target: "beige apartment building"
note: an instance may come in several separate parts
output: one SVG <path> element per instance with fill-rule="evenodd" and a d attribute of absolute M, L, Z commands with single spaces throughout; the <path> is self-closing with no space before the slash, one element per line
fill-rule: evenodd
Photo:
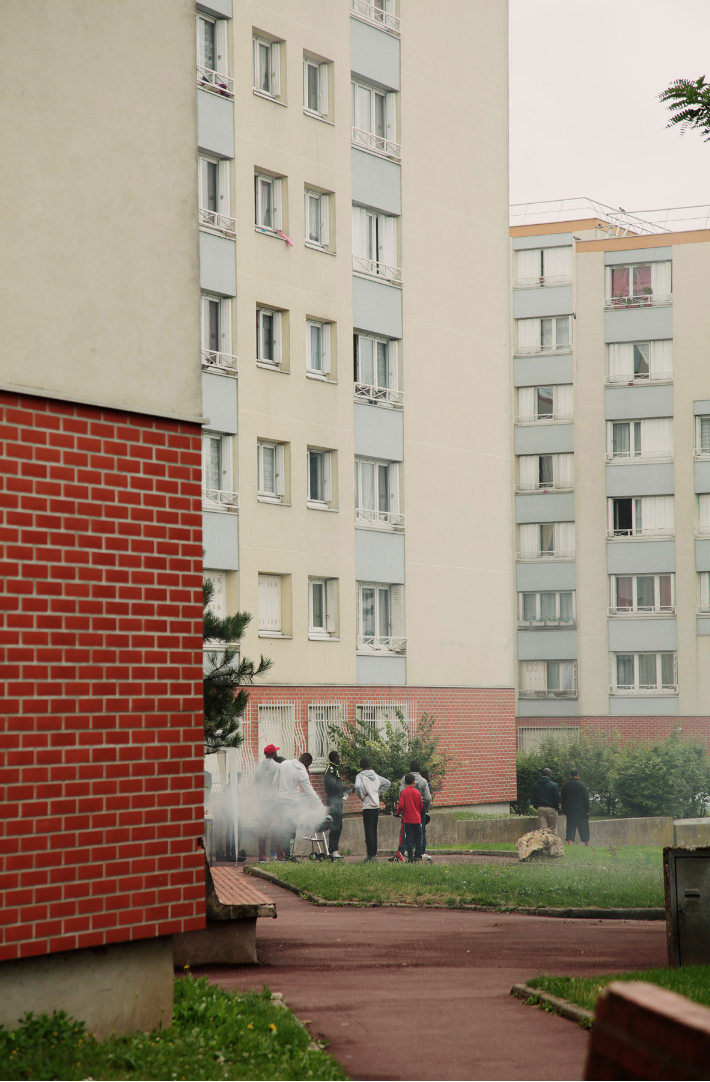
<path fill-rule="evenodd" d="M 710 259 L 710 229 L 674 231 L 591 203 L 587 215 L 537 214 L 538 221 L 511 227 L 514 419 L 516 465 L 518 720 L 519 746 L 530 746 L 546 731 L 595 727 L 632 736 L 661 737 L 677 724 L 707 740 L 710 686 L 710 376 L 706 358 L 710 347 L 710 303 L 705 285 Z"/>

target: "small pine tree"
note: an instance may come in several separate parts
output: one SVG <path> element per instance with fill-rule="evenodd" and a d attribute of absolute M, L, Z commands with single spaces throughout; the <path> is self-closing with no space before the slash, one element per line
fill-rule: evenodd
<path fill-rule="evenodd" d="M 243 656 L 236 665 L 232 664 L 238 653 L 228 645 L 220 653 L 212 652 L 207 655 L 203 683 L 204 707 L 204 753 L 208 754 L 227 748 L 237 748 L 242 744 L 241 722 L 249 697 L 244 685 L 252 684 L 256 677 L 264 675 L 272 666 L 272 661 L 262 655 L 258 664 Z M 251 614 L 242 612 L 220 619 L 208 608 L 214 592 L 214 584 L 208 578 L 203 585 L 203 642 L 211 644 L 222 643 L 231 644 L 239 641 L 251 620 Z"/>

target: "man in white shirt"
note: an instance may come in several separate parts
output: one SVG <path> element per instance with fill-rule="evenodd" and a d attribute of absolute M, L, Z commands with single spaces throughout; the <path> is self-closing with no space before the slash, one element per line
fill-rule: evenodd
<path fill-rule="evenodd" d="M 280 829 L 282 847 L 287 860 L 290 853 L 291 840 L 295 835 L 299 817 L 299 801 L 302 794 L 306 799 L 322 808 L 325 816 L 325 811 L 309 779 L 308 768 L 312 762 L 312 756 L 308 753 L 304 753 L 298 759 L 286 760 L 279 765 L 278 772 L 274 774 L 272 785 L 276 803 L 276 814 Z"/>

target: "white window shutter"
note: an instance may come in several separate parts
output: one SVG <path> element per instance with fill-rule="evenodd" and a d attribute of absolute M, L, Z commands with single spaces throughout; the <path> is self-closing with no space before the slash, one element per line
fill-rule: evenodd
<path fill-rule="evenodd" d="M 519 485 L 532 486 L 537 483 L 539 455 L 522 455 L 518 457 Z"/>
<path fill-rule="evenodd" d="M 337 629 L 337 579 L 328 579 L 326 582 L 326 631 L 330 634 L 334 634 Z"/>
<path fill-rule="evenodd" d="M 400 464 L 397 462 L 391 462 L 388 467 L 389 506 L 389 510 L 394 514 L 399 514 L 399 476 Z"/>
<path fill-rule="evenodd" d="M 359 206 L 352 205 L 352 232 L 353 254 L 362 257 L 366 256 L 366 214 L 365 209 Z"/>
<path fill-rule="evenodd" d="M 553 456 L 553 476 L 556 481 L 567 484 L 572 484 L 574 479 L 574 457 L 573 453 L 564 453 Z"/>
<path fill-rule="evenodd" d="M 652 455 L 673 450 L 673 425 L 672 418 L 652 418 L 641 420 L 641 451 L 643 455 Z"/>
<path fill-rule="evenodd" d="M 227 20 L 222 19 L 216 20 L 215 27 L 215 69 L 218 73 L 228 75 L 227 31 Z"/>
<path fill-rule="evenodd" d="M 276 470 L 275 487 L 276 485 L 276 495 L 282 496 L 285 495 L 285 457 L 283 444 L 277 444 L 275 456 Z"/>
<path fill-rule="evenodd" d="M 322 368 L 322 374 L 328 374 L 331 372 L 331 329 L 330 324 L 324 323 L 321 330 Z"/>
<path fill-rule="evenodd" d="M 227 572 L 219 570 L 205 570 L 203 573 L 203 583 L 209 580 L 213 585 L 213 591 L 211 600 L 209 604 L 209 609 L 217 618 L 222 619 L 227 618 Z"/>
<path fill-rule="evenodd" d="M 305 326 L 306 340 L 306 366 L 307 370 L 312 369 L 311 344 L 311 324 L 307 321 Z"/>
<path fill-rule="evenodd" d="M 671 294 L 672 290 L 671 279 L 671 261 L 660 261 L 651 264 L 651 277 L 653 294 Z"/>
<path fill-rule="evenodd" d="M 273 355 L 274 363 L 280 364 L 282 356 L 281 352 L 282 344 L 282 321 L 280 312 L 272 312 L 273 344 Z"/>
<path fill-rule="evenodd" d="M 231 340 L 231 301 L 227 297 L 220 300 L 220 309 L 219 313 L 220 325 L 220 343 L 219 350 L 224 353 L 231 354 L 232 345 Z"/>
<path fill-rule="evenodd" d="M 319 111 L 324 117 L 328 112 L 328 63 L 323 63 L 319 65 Z"/>
<path fill-rule="evenodd" d="M 644 529 L 662 529 L 672 531 L 674 527 L 674 496 L 664 496 L 642 497 L 642 525 Z"/>
<path fill-rule="evenodd" d="M 230 216 L 230 173 L 228 160 L 220 160 L 218 164 L 218 177 L 219 197 L 218 212 Z"/>
<path fill-rule="evenodd" d="M 574 534 L 575 526 L 574 522 L 555 523 L 555 553 L 563 553 L 569 556 L 574 555 L 575 549 L 575 538 Z"/>
<path fill-rule="evenodd" d="M 396 217 L 389 215 L 380 215 L 380 233 L 383 240 L 380 246 L 380 250 L 379 261 L 393 267 L 397 266 Z"/>
<path fill-rule="evenodd" d="M 303 104 L 304 108 L 308 108 L 308 62 L 305 56 L 303 59 Z"/>
<path fill-rule="evenodd" d="M 320 197 L 320 243 L 326 247 L 329 243 L 329 196 L 323 193 Z"/>
<path fill-rule="evenodd" d="M 701 494 L 698 498 L 698 524 L 701 531 L 706 532 L 710 532 L 710 494 Z"/>
<path fill-rule="evenodd" d="M 260 574 L 258 586 L 259 621 L 259 629 L 263 631 L 281 632 L 281 575 Z"/>
<path fill-rule="evenodd" d="M 539 551 L 539 529 L 538 524 L 521 524 L 519 527 L 519 537 L 520 551 L 523 553 L 534 553 Z"/>
<path fill-rule="evenodd" d="M 526 348 L 539 346 L 540 340 L 540 319 L 516 319 L 517 346 Z"/>
<path fill-rule="evenodd" d="M 520 280 L 539 279 L 541 272 L 541 249 L 526 249 L 515 252 L 515 279 Z"/>
<path fill-rule="evenodd" d="M 274 178 L 272 182 L 273 225 L 274 229 L 281 229 L 282 223 L 282 184 L 280 178 Z"/>
<path fill-rule="evenodd" d="M 393 92 L 386 95 L 385 109 L 386 111 L 386 135 L 387 139 L 393 142 L 397 143 L 396 134 L 396 96 Z"/>
<path fill-rule="evenodd" d="M 546 673 L 546 662 L 542 661 L 526 661 L 522 663 L 522 690 L 529 691 L 545 691 L 547 686 Z"/>
<path fill-rule="evenodd" d="M 273 96 L 278 97 L 280 93 L 280 47 L 278 43 L 272 43 L 270 51 L 271 61 L 271 91 Z"/>
<path fill-rule="evenodd" d="M 258 64 L 258 45 L 256 40 L 253 36 L 252 41 L 253 76 L 253 89 L 259 89 Z"/>
<path fill-rule="evenodd" d="M 658 340 L 651 342 L 651 350 L 650 373 L 654 377 L 664 374 L 671 376 L 673 372 L 672 339 Z"/>
<path fill-rule="evenodd" d="M 531 387 L 524 387 L 519 389 L 518 394 L 518 415 L 520 421 L 528 421 L 532 422 L 535 418 L 535 388 Z"/>
<path fill-rule="evenodd" d="M 388 344 L 388 385 L 391 390 L 399 390 L 398 367 L 398 361 L 397 342 L 391 339 Z"/>
<path fill-rule="evenodd" d="M 554 411 L 557 416 L 571 419 L 573 416 L 573 384 L 566 384 L 554 386 L 554 394 L 553 407 Z"/>
<path fill-rule="evenodd" d="M 323 496 L 324 502 L 329 503 L 332 501 L 332 454 L 329 452 L 324 452 L 322 456 L 323 478 Z"/>
<path fill-rule="evenodd" d="M 390 588 L 390 634 L 394 637 L 404 637 L 404 589 L 403 585 L 392 585 Z"/>
<path fill-rule="evenodd" d="M 543 259 L 543 270 L 545 278 L 565 275 L 570 277 L 572 269 L 572 246 L 555 247 L 545 248 L 542 253 Z"/>

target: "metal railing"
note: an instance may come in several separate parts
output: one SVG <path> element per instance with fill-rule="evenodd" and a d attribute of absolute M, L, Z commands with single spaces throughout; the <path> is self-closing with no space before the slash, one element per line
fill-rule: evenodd
<path fill-rule="evenodd" d="M 237 513 L 239 509 L 239 493 L 212 488 L 202 487 L 202 499 L 203 507 L 213 510 L 231 511 Z"/>
<path fill-rule="evenodd" d="M 394 653 L 402 654 L 406 652 L 407 641 L 407 637 L 391 636 L 358 636 L 357 641 L 357 649 L 371 652 Z"/>
<path fill-rule="evenodd" d="M 557 286 L 571 284 L 572 280 L 571 274 L 563 274 L 559 275 L 544 275 L 525 278 L 513 279 L 513 288 L 522 289 L 550 286 Z"/>
<path fill-rule="evenodd" d="M 404 529 L 405 521 L 405 515 L 398 512 L 374 510 L 375 509 L 356 508 L 356 523 L 365 523 L 369 525 L 382 526 L 390 526 L 397 529 Z"/>
<path fill-rule="evenodd" d="M 518 694 L 519 698 L 530 699 L 552 699 L 565 698 L 569 699 L 578 697 L 578 690 L 575 688 L 571 689 L 539 690 L 533 690 L 519 689 Z"/>
<path fill-rule="evenodd" d="M 614 309 L 637 308 L 655 306 L 667 306 L 672 304 L 672 294 L 665 294 L 657 293 L 655 294 L 645 294 L 625 297 L 621 296 L 611 297 L 605 298 L 604 305 L 606 310 Z"/>
<path fill-rule="evenodd" d="M 652 527 L 643 529 L 611 529 L 607 530 L 607 540 L 613 540 L 634 537 L 658 537 L 665 538 L 674 537 L 674 528 L 668 527 Z"/>
<path fill-rule="evenodd" d="M 350 0 L 350 11 L 352 16 L 372 24 L 394 35 L 399 36 L 401 31 L 401 21 L 399 17 L 384 11 L 379 7 L 368 0 Z"/>
<path fill-rule="evenodd" d="M 365 149 L 393 159 L 401 160 L 401 145 L 392 140 L 377 135 L 353 126 L 351 142 L 353 147 L 360 149 Z"/>
<path fill-rule="evenodd" d="M 517 356 L 522 356 L 537 355 L 555 353 L 571 353 L 573 348 L 571 342 L 566 344 L 546 346 L 539 345 L 531 346 L 516 346 L 513 353 Z"/>
<path fill-rule="evenodd" d="M 696 607 L 696 615 L 710 615 L 710 604 L 706 605 L 700 604 Z"/>
<path fill-rule="evenodd" d="M 606 373 L 605 378 L 605 384 L 610 385 L 621 384 L 630 385 L 637 383 L 644 384 L 650 382 L 668 382 L 673 380 L 673 372 L 657 372 L 655 373 L 613 374 Z"/>
<path fill-rule="evenodd" d="M 548 627 L 565 627 L 567 628 L 576 626 L 576 617 L 569 617 L 567 618 L 558 617 L 554 618 L 542 618 L 530 620 L 518 619 L 518 628 L 524 629 L 529 628 L 534 629 Z"/>
<path fill-rule="evenodd" d="M 538 482 L 516 484 L 515 491 L 520 494 L 527 493 L 536 493 L 570 491 L 574 491 L 574 480 L 568 481 L 555 481 L 546 483 Z"/>
<path fill-rule="evenodd" d="M 204 208 L 198 208 L 198 221 L 200 226 L 205 226 L 230 237 L 236 237 L 236 219 Z"/>
<path fill-rule="evenodd" d="M 637 616 L 635 615 L 649 616 L 672 615 L 676 613 L 676 605 L 668 606 L 639 606 L 635 608 L 630 607 L 610 606 L 607 608 L 608 616 Z"/>
<path fill-rule="evenodd" d="M 201 364 L 203 369 L 208 370 L 217 370 L 236 375 L 238 374 L 238 359 L 236 356 L 207 349 L 201 349 Z"/>
<path fill-rule="evenodd" d="M 706 526 L 701 526 L 699 525 L 695 527 L 694 534 L 696 538 L 703 538 L 710 537 L 710 525 Z"/>
<path fill-rule="evenodd" d="M 379 277 L 384 278 L 396 284 L 401 284 L 402 280 L 402 269 L 384 264 L 375 260 L 371 260 L 363 256 L 359 256 L 353 253 L 353 270 L 374 277 Z"/>
<path fill-rule="evenodd" d="M 544 414 L 534 418 L 524 417 L 519 415 L 515 416 L 514 421 L 515 425 L 528 425 L 550 423 L 573 422 L 573 414 L 560 414 L 554 413 L 552 414 Z"/>
<path fill-rule="evenodd" d="M 234 99 L 234 79 L 226 75 L 197 64 L 197 82 L 198 88 L 205 90 L 230 99 Z"/>
<path fill-rule="evenodd" d="M 629 685 L 619 685 L 609 684 L 609 694 L 614 695 L 618 694 L 629 695 L 645 695 L 649 694 L 660 695 L 670 695 L 678 693 L 678 684 L 668 685 L 649 684 Z"/>
<path fill-rule="evenodd" d="M 674 455 L 673 450 L 633 451 L 628 451 L 606 452 L 606 462 L 619 461 L 636 461 L 665 459 L 672 460 Z"/>
<path fill-rule="evenodd" d="M 699 458 L 706 458 L 710 457 L 710 448 L 696 447 L 694 449 L 694 457 Z"/>
<path fill-rule="evenodd" d="M 535 550 L 531 551 L 522 551 L 516 553 L 516 559 L 520 561 L 537 560 L 551 560 L 574 559 L 575 555 L 574 550 L 566 550 L 546 551 Z"/>
<path fill-rule="evenodd" d="M 363 398 L 375 403 L 380 402 L 385 402 L 395 406 L 403 407 L 403 392 L 392 388 L 382 388 L 367 384 L 356 382 L 354 386 L 354 393 L 356 398 Z"/>

